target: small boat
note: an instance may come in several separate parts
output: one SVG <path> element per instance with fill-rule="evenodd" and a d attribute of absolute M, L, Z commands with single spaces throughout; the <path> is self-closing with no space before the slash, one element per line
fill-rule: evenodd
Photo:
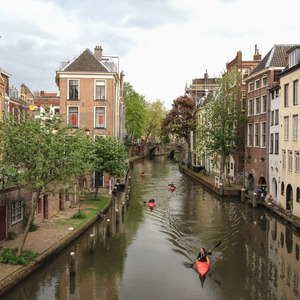
<path fill-rule="evenodd" d="M 174 192 L 175 188 L 174 186 L 170 186 L 169 188 L 172 192 L 173 190 Z"/>
<path fill-rule="evenodd" d="M 197 261 L 196 264 L 196 268 L 198 272 L 201 276 L 204 276 L 208 271 L 210 267 L 210 264 L 208 256 L 207 258 L 207 262 L 203 262 Z"/>
<path fill-rule="evenodd" d="M 155 203 L 148 203 L 148 207 L 150 208 L 154 208 L 155 207 Z"/>
<path fill-rule="evenodd" d="M 141 177 L 145 177 L 145 173 L 143 173 L 142 172 Z"/>

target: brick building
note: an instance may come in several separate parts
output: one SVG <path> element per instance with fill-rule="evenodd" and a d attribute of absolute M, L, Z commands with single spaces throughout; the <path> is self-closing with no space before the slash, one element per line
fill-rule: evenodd
<path fill-rule="evenodd" d="M 93 54 L 88 48 L 77 57 L 71 61 L 62 59 L 60 68 L 56 73 L 56 82 L 60 92 L 60 112 L 65 118 L 67 123 L 74 128 L 82 128 L 94 138 L 98 136 L 113 136 L 118 137 L 123 140 L 125 133 L 125 109 L 123 97 L 123 72 L 119 74 L 119 58 L 116 56 L 103 56 L 102 47 L 96 46 Z M 96 172 L 92 180 L 93 187 L 109 187 L 109 177 Z"/>
<path fill-rule="evenodd" d="M 257 192 L 258 188 L 261 187 L 268 190 L 267 181 L 268 183 L 269 143 L 269 122 L 270 118 L 269 114 L 270 106 L 270 99 L 269 90 L 278 85 L 279 77 L 280 72 L 286 67 L 286 52 L 292 45 L 274 45 L 272 48 L 251 73 L 249 76 L 244 79 L 247 85 L 246 101 L 247 107 L 247 113 L 248 121 L 246 130 L 245 147 L 245 180 L 246 186 L 250 192 Z"/>

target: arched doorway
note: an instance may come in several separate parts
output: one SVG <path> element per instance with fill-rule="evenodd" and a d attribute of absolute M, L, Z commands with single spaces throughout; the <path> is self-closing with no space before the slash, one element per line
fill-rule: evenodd
<path fill-rule="evenodd" d="M 248 179 L 248 190 L 252 192 L 254 192 L 254 178 L 252 174 L 249 174 Z"/>
<path fill-rule="evenodd" d="M 258 185 L 266 185 L 266 179 L 264 177 L 260 177 L 258 181 Z"/>
<path fill-rule="evenodd" d="M 292 206 L 293 198 L 293 193 L 292 186 L 289 184 L 288 183 L 286 190 L 286 210 L 290 210 Z"/>

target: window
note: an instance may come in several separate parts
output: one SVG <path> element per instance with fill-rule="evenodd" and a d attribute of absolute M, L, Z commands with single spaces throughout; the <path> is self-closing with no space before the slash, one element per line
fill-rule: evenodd
<path fill-rule="evenodd" d="M 267 77 L 263 77 L 265 78 L 262 78 L 262 86 L 267 86 Z"/>
<path fill-rule="evenodd" d="M 292 158 L 293 158 L 292 155 L 292 151 L 288 151 L 288 171 L 290 171 L 291 173 L 292 169 L 292 161 L 293 163 Z"/>
<path fill-rule="evenodd" d="M 95 107 L 95 128 L 104 128 L 106 127 L 105 112 L 105 107 Z"/>
<path fill-rule="evenodd" d="M 22 221 L 23 221 L 24 208 L 23 205 L 23 199 L 21 199 L 16 201 L 11 204 L 11 221 L 12 225 L 13 225 Z"/>
<path fill-rule="evenodd" d="M 249 92 L 253 91 L 253 82 L 249 83 L 248 89 L 249 87 Z"/>
<path fill-rule="evenodd" d="M 75 128 L 79 128 L 79 107 L 77 106 L 68 106 L 68 122 L 69 126 Z"/>
<path fill-rule="evenodd" d="M 94 185 L 95 188 L 99 187 L 103 187 L 104 185 L 103 186 L 104 180 L 103 173 L 101 172 L 95 172 L 95 178 L 94 176 L 95 180 Z"/>
<path fill-rule="evenodd" d="M 262 122 L 261 125 L 261 147 L 266 147 L 266 122 Z"/>
<path fill-rule="evenodd" d="M 259 146 L 259 123 L 255 123 L 254 126 L 254 146 L 257 147 Z"/>
<path fill-rule="evenodd" d="M 259 114 L 259 97 L 255 98 L 255 104 L 254 102 L 255 105 L 255 109 L 254 107 L 255 114 Z"/>
<path fill-rule="evenodd" d="M 293 141 L 297 141 L 298 139 L 298 115 L 294 115 L 293 118 Z"/>
<path fill-rule="evenodd" d="M 288 107 L 289 106 L 289 102 L 288 95 L 289 84 L 285 84 L 284 87 L 284 107 Z"/>
<path fill-rule="evenodd" d="M 289 140 L 289 117 L 287 116 L 288 117 L 284 117 L 284 140 L 287 141 Z"/>
<path fill-rule="evenodd" d="M 261 111 L 263 113 L 265 113 L 267 109 L 267 96 L 265 95 L 262 96 Z"/>
<path fill-rule="evenodd" d="M 270 137 L 270 154 L 273 154 L 274 138 L 274 134 L 271 134 Z"/>
<path fill-rule="evenodd" d="M 253 114 L 253 101 L 251 98 L 248 102 L 248 114 L 249 116 Z"/>
<path fill-rule="evenodd" d="M 106 100 L 106 82 L 103 80 L 96 80 L 95 83 L 95 100 Z"/>
<path fill-rule="evenodd" d="M 255 89 L 259 89 L 260 87 L 260 80 L 261 79 L 255 81 Z"/>
<path fill-rule="evenodd" d="M 275 154 L 277 154 L 278 156 L 279 152 L 279 133 L 275 133 Z"/>
<path fill-rule="evenodd" d="M 296 63 L 296 51 L 294 51 L 290 53 L 289 56 L 289 67 L 291 67 L 295 65 Z"/>
<path fill-rule="evenodd" d="M 298 173 L 300 172 L 300 158 L 299 151 L 295 151 L 295 172 Z"/>
<path fill-rule="evenodd" d="M 298 80 L 295 80 L 293 83 L 293 105 L 298 105 Z"/>
<path fill-rule="evenodd" d="M 277 108 L 275 111 L 275 120 L 274 121 L 275 125 L 278 125 L 279 123 L 279 111 Z"/>
<path fill-rule="evenodd" d="M 38 215 L 42 213 L 42 200 L 43 199 L 39 198 L 37 204 L 36 211 L 35 209 L 35 214 Z"/>
<path fill-rule="evenodd" d="M 285 170 L 286 168 L 286 150 L 282 150 L 282 169 Z"/>
<path fill-rule="evenodd" d="M 270 124 L 272 127 L 274 124 L 274 111 L 275 110 L 271 111 L 271 115 Z"/>
<path fill-rule="evenodd" d="M 79 85 L 79 80 L 69 80 L 69 100 L 77 100 L 79 99 L 78 95 L 79 87 L 78 89 Z"/>
<path fill-rule="evenodd" d="M 248 124 L 248 146 L 252 146 L 252 139 L 253 131 L 252 133 L 253 127 L 252 129 L 252 124 Z"/>

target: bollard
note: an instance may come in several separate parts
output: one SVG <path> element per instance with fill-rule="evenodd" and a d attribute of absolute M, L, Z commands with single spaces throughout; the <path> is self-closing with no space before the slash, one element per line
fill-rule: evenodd
<path fill-rule="evenodd" d="M 256 209 L 257 205 L 256 193 L 253 193 L 252 204 L 254 209 L 255 207 Z"/>
<path fill-rule="evenodd" d="M 120 210 L 116 209 L 116 224 L 119 224 L 119 211 Z"/>
<path fill-rule="evenodd" d="M 108 219 L 107 222 L 107 236 L 111 235 L 110 234 L 111 224 L 110 223 L 110 219 Z"/>
<path fill-rule="evenodd" d="M 94 253 L 95 243 L 95 238 L 94 234 L 90 234 L 89 241 L 89 253 L 92 254 Z"/>
<path fill-rule="evenodd" d="M 245 202 L 245 188 L 242 188 L 241 191 L 241 202 Z"/>
<path fill-rule="evenodd" d="M 69 258 L 69 266 L 70 276 L 75 276 L 76 266 L 76 261 L 75 252 L 71 252 Z"/>
<path fill-rule="evenodd" d="M 224 192 L 223 188 L 223 184 L 221 183 L 220 182 L 219 186 L 221 194 L 222 196 Z"/>

